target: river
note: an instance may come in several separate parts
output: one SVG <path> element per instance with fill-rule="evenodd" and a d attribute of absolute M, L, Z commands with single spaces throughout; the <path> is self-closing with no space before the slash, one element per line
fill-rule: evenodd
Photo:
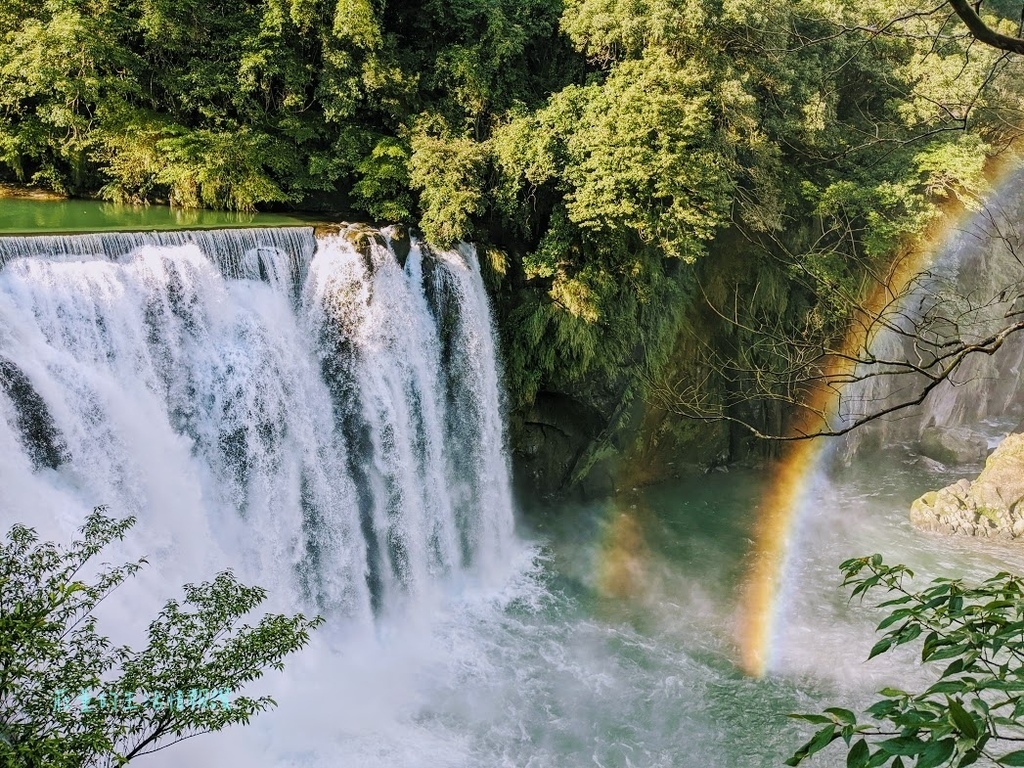
<path fill-rule="evenodd" d="M 0 235 L 35 233 L 60 234 L 124 231 L 167 230 L 176 228 L 207 229 L 228 227 L 300 225 L 319 218 L 314 215 L 262 213 L 238 213 L 200 209 L 184 209 L 158 205 L 135 206 L 81 199 L 36 199 L 28 197 L 4 197 L 0 193 Z"/>

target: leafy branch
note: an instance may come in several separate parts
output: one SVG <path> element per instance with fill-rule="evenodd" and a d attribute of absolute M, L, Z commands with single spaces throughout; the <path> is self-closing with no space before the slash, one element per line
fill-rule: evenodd
<path fill-rule="evenodd" d="M 922 663 L 942 665 L 934 683 L 919 693 L 884 687 L 880 699 L 864 710 L 870 721 L 861 722 L 853 711 L 838 707 L 826 708 L 822 714 L 796 714 L 790 716 L 821 727 L 785 764 L 794 766 L 840 739 L 846 745 L 848 768 L 903 767 L 913 760 L 916 768 L 963 767 L 983 758 L 1004 766 L 1024 766 L 1024 749 L 1013 749 L 1015 743 L 1024 742 L 1024 579 L 1004 571 L 973 587 L 958 579 L 935 578 L 923 591 L 908 587 L 914 573 L 904 565 L 887 566 L 878 554 L 842 562 L 843 585 L 852 587 L 851 599 L 881 588 L 890 597 L 878 606 L 891 610 L 876 628 L 883 635 L 870 651 L 869 659 L 906 645 L 920 643 Z"/>
<path fill-rule="evenodd" d="M 310 634 L 324 619 L 270 614 L 251 624 L 244 621 L 266 598 L 266 590 L 241 584 L 229 570 L 217 575 L 212 582 L 184 585 L 184 601 L 170 600 L 148 627 L 147 645 L 141 650 L 115 646 L 98 631 L 94 610 L 145 563 L 145 559 L 118 566 L 103 565 L 91 580 L 80 578 L 85 566 L 111 543 L 124 538 L 136 519 L 114 520 L 100 507 L 89 514 L 76 540 L 66 547 L 40 541 L 34 529 L 16 524 L 0 544 L 0 764 L 38 768 L 83 768 L 87 766 L 122 766 L 136 757 L 163 749 L 186 739 L 250 721 L 253 716 L 277 705 L 271 697 L 241 694 L 268 669 L 282 670 L 284 658 L 307 645 Z M 224 692 L 217 704 L 198 698 L 188 706 L 142 706 L 133 700 L 138 693 Z M 91 691 L 101 691 L 91 707 L 88 700 Z"/>

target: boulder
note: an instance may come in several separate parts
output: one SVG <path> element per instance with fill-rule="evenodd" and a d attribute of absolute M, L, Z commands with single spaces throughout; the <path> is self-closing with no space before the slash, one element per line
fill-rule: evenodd
<path fill-rule="evenodd" d="M 912 524 L 925 530 L 990 537 L 1021 538 L 1024 534 L 1024 434 L 1012 434 L 1006 437 L 988 459 L 982 472 L 974 482 L 963 479 L 938 491 L 928 492 L 913 503 L 910 514 Z"/>
<path fill-rule="evenodd" d="M 1024 497 L 1024 434 L 1012 434 L 1003 440 L 986 462 L 984 469 L 973 485 L 973 494 L 981 507 L 996 509 L 1017 509 Z"/>
<path fill-rule="evenodd" d="M 919 455 L 916 459 L 915 463 L 919 466 L 931 472 L 945 472 L 947 469 L 946 465 L 942 463 L 929 458 L 928 457 Z"/>
<path fill-rule="evenodd" d="M 406 226 L 399 225 L 394 225 L 382 231 L 391 247 L 400 266 L 404 269 L 409 254 L 411 250 L 412 240 L 411 234 Z"/>
<path fill-rule="evenodd" d="M 988 450 L 987 439 L 965 428 L 942 428 L 930 425 L 922 433 L 918 448 L 921 455 L 946 465 L 976 464 L 984 461 Z"/>
<path fill-rule="evenodd" d="M 373 245 L 386 249 L 388 244 L 380 231 L 367 225 L 359 224 L 349 224 L 341 233 L 342 237 L 349 242 L 352 246 L 362 257 L 368 273 L 372 274 L 376 268 L 373 252 Z"/>

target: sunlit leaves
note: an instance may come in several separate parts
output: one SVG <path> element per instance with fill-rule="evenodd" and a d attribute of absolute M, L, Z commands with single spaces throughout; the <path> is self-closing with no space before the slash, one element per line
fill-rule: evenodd
<path fill-rule="evenodd" d="M 663 46 L 680 53 L 699 48 L 706 42 L 715 19 L 715 6 L 700 0 L 568 0 L 563 18 L 563 27 L 576 44 L 590 56 L 601 61 L 642 56 L 646 49 Z"/>
<path fill-rule="evenodd" d="M 984 174 L 986 157 L 990 149 L 977 135 L 964 135 L 954 142 L 944 142 L 932 144 L 924 148 L 914 158 L 917 171 L 923 175 L 927 193 L 938 198 L 955 198 L 971 209 L 979 209 L 983 195 L 988 191 L 988 184 Z"/>
<path fill-rule="evenodd" d="M 380 45 L 382 37 L 373 10 L 370 0 L 337 0 L 333 22 L 333 31 L 338 37 L 349 40 L 357 47 L 371 49 Z"/>
<path fill-rule="evenodd" d="M 353 194 L 359 197 L 365 210 L 376 220 L 386 222 L 404 221 L 410 217 L 411 201 L 408 191 L 409 183 L 408 163 L 411 152 L 404 142 L 383 136 L 374 146 L 370 154 L 362 159 L 355 168 L 361 179 L 353 186 Z"/>
<path fill-rule="evenodd" d="M 184 131 L 160 140 L 157 145 L 164 161 L 156 179 L 170 188 L 173 202 L 185 208 L 212 207 L 239 210 L 254 210 L 256 202 L 289 200 L 289 196 L 280 188 L 269 171 L 287 162 L 287 154 L 274 138 L 244 128 L 234 132 Z"/>
<path fill-rule="evenodd" d="M 604 85 L 565 95 L 581 104 L 577 124 L 568 127 L 564 140 L 569 161 L 566 171 L 568 214 L 581 227 L 599 231 L 627 227 L 661 248 L 667 255 L 691 259 L 702 253 L 701 241 L 709 240 L 724 220 L 731 192 L 727 156 L 717 144 L 707 71 L 697 63 L 681 66 L 664 56 L 653 55 L 642 60 L 621 64 Z"/>
<path fill-rule="evenodd" d="M 467 138 L 460 138 L 450 135 L 434 136 L 422 131 L 414 137 L 412 143 L 413 154 L 410 166 L 410 179 L 413 187 L 421 189 L 422 227 L 429 240 L 447 246 L 469 235 L 471 218 L 480 208 L 482 196 L 482 176 L 487 156 L 486 148 Z"/>

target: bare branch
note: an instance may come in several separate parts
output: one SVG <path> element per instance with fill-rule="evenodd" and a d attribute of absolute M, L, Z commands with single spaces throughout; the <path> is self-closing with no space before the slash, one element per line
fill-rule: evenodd
<path fill-rule="evenodd" d="M 723 336 L 735 340 L 732 350 L 713 346 L 695 330 L 691 332 L 692 363 L 685 371 L 649 372 L 645 379 L 648 402 L 660 409 L 697 421 L 732 423 L 758 438 L 775 442 L 844 435 L 870 422 L 906 412 L 925 401 L 940 385 L 959 387 L 975 377 L 969 359 L 995 355 L 1009 339 L 1024 330 L 1024 264 L 1020 254 L 1023 237 L 1015 211 L 987 205 L 975 214 L 969 229 L 959 233 L 959 246 L 988 255 L 993 273 L 985 286 L 966 282 L 945 267 L 909 272 L 908 254 L 882 268 L 850 247 L 859 227 L 842 211 L 830 220 L 817 222 L 818 236 L 803 253 L 794 253 L 774 232 L 751 231 L 735 220 L 735 227 L 751 245 L 814 295 L 820 306 L 800 318 L 785 318 L 768 302 L 759 303 L 762 282 L 738 288 L 728 297 L 710 293 L 699 279 L 695 284 L 710 315 L 729 329 Z M 812 265 L 823 256 L 858 260 L 859 285 L 851 285 Z M 765 428 L 764 416 L 777 420 L 780 412 L 789 415 L 788 423 Z M 833 318 L 821 317 L 822 306 Z"/>

